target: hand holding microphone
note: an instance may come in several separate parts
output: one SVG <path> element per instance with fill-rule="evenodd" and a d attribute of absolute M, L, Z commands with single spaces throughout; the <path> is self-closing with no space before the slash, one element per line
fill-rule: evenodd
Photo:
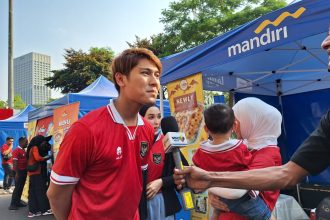
<path fill-rule="evenodd" d="M 161 128 L 164 135 L 163 144 L 164 144 L 165 152 L 166 153 L 172 152 L 176 168 L 180 170 L 183 170 L 183 166 L 180 153 L 180 148 L 183 147 L 187 146 L 187 141 L 184 133 L 180 132 L 179 131 L 178 125 L 176 119 L 172 116 L 168 116 L 170 117 L 164 117 L 161 121 Z M 183 187 L 180 191 L 181 198 L 183 202 L 183 206 L 185 210 L 194 209 L 194 204 L 192 196 L 192 193 L 190 189 L 186 187 Z"/>

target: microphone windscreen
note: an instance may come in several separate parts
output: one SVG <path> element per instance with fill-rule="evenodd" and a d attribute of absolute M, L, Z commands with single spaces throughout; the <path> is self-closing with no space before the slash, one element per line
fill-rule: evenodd
<path fill-rule="evenodd" d="M 165 135 L 169 132 L 179 132 L 179 130 L 177 122 L 175 118 L 176 117 L 170 116 L 166 117 L 164 117 L 161 121 L 161 129 L 163 134 Z"/>

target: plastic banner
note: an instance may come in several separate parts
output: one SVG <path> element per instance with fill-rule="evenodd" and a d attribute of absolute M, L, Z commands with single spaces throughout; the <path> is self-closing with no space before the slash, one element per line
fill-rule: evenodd
<path fill-rule="evenodd" d="M 61 143 L 64 137 L 64 136 L 70 127 L 74 122 L 78 120 L 79 106 L 80 102 L 75 102 L 77 103 L 74 103 L 59 107 L 55 109 L 54 110 L 53 120 L 54 122 L 54 136 L 53 141 L 54 139 L 53 150 L 54 159 L 55 161 Z"/>
<path fill-rule="evenodd" d="M 192 157 L 201 142 L 207 139 L 207 134 L 203 128 L 204 126 L 203 116 L 204 104 L 202 81 L 202 75 L 200 73 L 172 82 L 167 85 L 171 113 L 176 119 L 178 123 L 180 132 L 184 132 L 187 138 L 188 146 L 180 149 L 190 164 L 192 163 Z M 208 215 L 209 211 L 207 199 L 207 192 L 202 194 L 197 194 L 194 196 L 195 204 L 195 210 L 191 212 L 191 219 L 208 219 Z"/>

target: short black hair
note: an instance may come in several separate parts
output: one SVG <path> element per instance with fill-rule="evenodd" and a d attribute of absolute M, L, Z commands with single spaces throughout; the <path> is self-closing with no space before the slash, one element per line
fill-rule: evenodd
<path fill-rule="evenodd" d="M 154 104 L 145 104 L 147 105 L 143 105 L 140 109 L 139 114 L 143 117 L 145 117 L 145 115 L 148 109 L 152 107 L 157 107 L 157 108 L 159 107 Z"/>
<path fill-rule="evenodd" d="M 233 110 L 228 106 L 224 104 L 214 104 L 206 109 L 204 112 L 204 116 L 205 124 L 209 131 L 215 134 L 225 134 L 232 129 L 234 122 L 235 118 Z"/>
<path fill-rule="evenodd" d="M 9 136 L 6 138 L 6 142 L 7 141 L 11 139 L 15 139 L 13 137 Z"/>
<path fill-rule="evenodd" d="M 19 143 L 20 143 L 25 140 L 28 139 L 24 136 L 23 136 L 19 138 Z"/>

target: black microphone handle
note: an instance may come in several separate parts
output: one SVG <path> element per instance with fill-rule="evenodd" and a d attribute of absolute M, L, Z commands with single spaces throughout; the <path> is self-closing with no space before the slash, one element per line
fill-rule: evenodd
<path fill-rule="evenodd" d="M 175 163 L 176 168 L 180 170 L 184 169 L 183 168 L 183 166 L 181 158 L 180 151 L 178 147 L 176 147 L 172 149 L 173 158 Z"/>

